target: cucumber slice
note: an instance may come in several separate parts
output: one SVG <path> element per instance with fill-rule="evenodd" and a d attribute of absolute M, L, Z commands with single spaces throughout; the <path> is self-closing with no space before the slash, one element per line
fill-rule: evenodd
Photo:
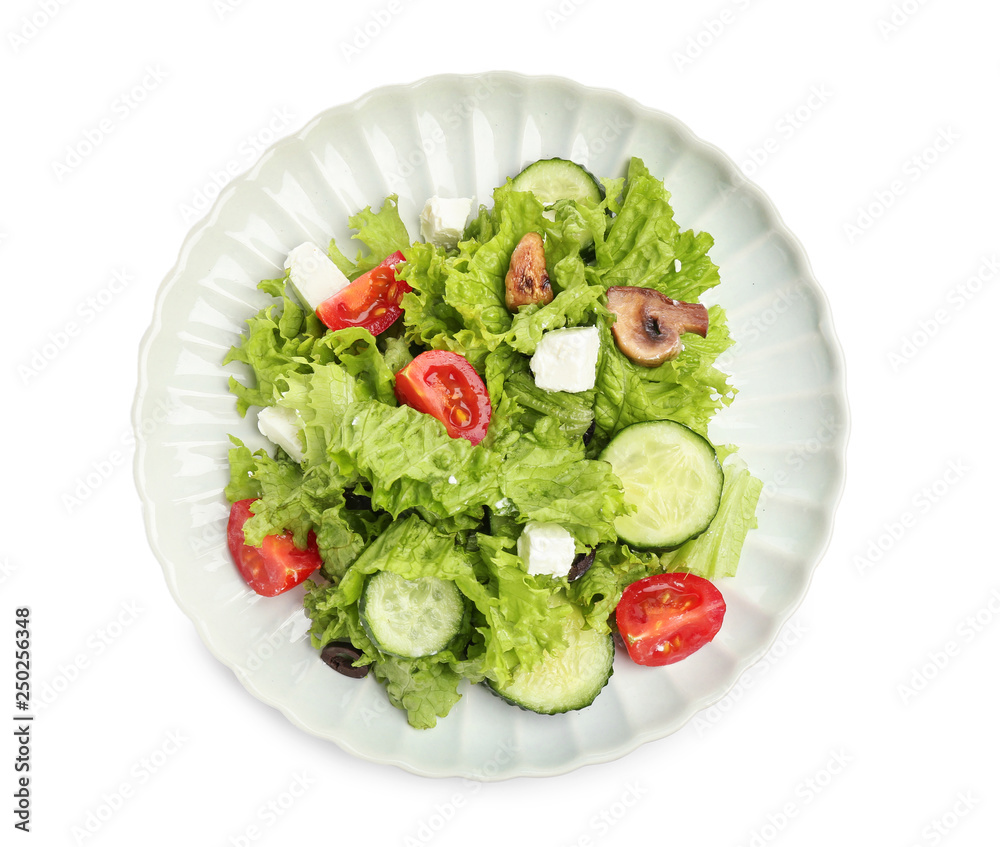
<path fill-rule="evenodd" d="M 590 705 L 605 686 L 613 673 L 614 643 L 610 633 L 603 633 L 585 627 L 582 614 L 575 610 L 564 619 L 564 629 L 567 639 L 567 648 L 558 654 L 549 654 L 537 665 L 530 670 L 515 669 L 512 680 L 505 686 L 500 686 L 492 681 L 488 682 L 490 689 L 505 700 L 526 710 L 548 715 L 557 714 L 580 709 Z"/>
<path fill-rule="evenodd" d="M 407 658 L 416 658 L 435 654 L 448 646 L 461 630 L 466 610 L 465 600 L 454 582 L 433 577 L 422 577 L 415 580 L 408 580 L 389 571 L 381 571 L 369 576 L 358 605 L 363 626 L 377 648 L 386 653 Z"/>
<path fill-rule="evenodd" d="M 579 202 L 597 204 L 603 200 L 604 192 L 602 185 L 591 173 L 581 166 L 571 161 L 559 158 L 551 158 L 537 161 L 523 169 L 512 181 L 514 190 L 533 193 L 540 202 L 547 206 L 563 199 L 573 200 Z"/>
<path fill-rule="evenodd" d="M 674 547 L 698 535 L 708 527 L 719 508 L 723 484 L 723 473 L 714 448 L 707 440 L 687 427 L 673 421 L 652 421 L 634 424 L 623 429 L 614 437 L 599 457 L 610 463 L 623 484 L 626 503 L 637 507 L 637 512 L 617 518 L 614 527 L 623 541 L 637 548 L 665 548 Z"/>

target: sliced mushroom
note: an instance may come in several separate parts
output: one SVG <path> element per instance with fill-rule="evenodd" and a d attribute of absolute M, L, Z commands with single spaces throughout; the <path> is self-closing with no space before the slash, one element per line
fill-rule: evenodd
<path fill-rule="evenodd" d="M 505 280 L 505 299 L 508 309 L 515 313 L 521 306 L 535 303 L 544 305 L 552 301 L 553 294 L 546 268 L 542 237 L 537 232 L 528 232 L 522 237 L 512 254 L 508 271 Z"/>
<path fill-rule="evenodd" d="M 704 305 L 674 300 L 653 289 L 640 287 L 617 286 L 607 289 L 608 307 L 617 316 L 612 331 L 617 345 L 623 354 L 638 365 L 653 367 L 677 357 L 683 348 L 681 337 L 682 333 L 693 332 L 705 338 L 709 325 L 708 312 Z"/>

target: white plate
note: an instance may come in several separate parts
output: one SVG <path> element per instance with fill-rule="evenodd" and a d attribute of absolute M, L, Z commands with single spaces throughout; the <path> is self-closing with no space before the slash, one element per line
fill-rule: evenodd
<path fill-rule="evenodd" d="M 719 150 L 697 139 L 680 122 L 612 92 L 588 89 L 562 79 L 499 74 L 446 76 L 379 90 L 354 103 L 329 110 L 267 151 L 253 169 L 224 188 L 206 219 L 193 228 L 158 293 L 153 320 L 142 344 L 133 423 L 138 437 L 135 472 L 150 541 L 174 596 L 210 649 L 255 696 L 281 710 L 294 724 L 362 758 L 394 764 L 418 774 L 486 779 L 554 774 L 613 758 L 678 729 L 699 710 L 725 695 L 743 671 L 763 655 L 804 594 L 830 535 L 841 491 L 848 420 L 841 356 L 826 302 L 800 246 L 767 200 Z M 434 194 L 490 199 L 492 189 L 536 158 L 560 156 L 578 161 L 600 176 L 620 176 L 629 157 L 637 154 L 671 191 L 679 225 L 712 233 L 723 284 L 710 295 L 725 305 L 738 344 L 725 358 L 741 394 L 713 423 L 716 442 L 734 442 L 765 486 L 757 530 L 750 534 L 738 576 L 722 585 L 728 604 L 727 621 L 715 641 L 684 662 L 654 671 L 620 660 L 607 690 L 586 710 L 558 717 L 539 716 L 508 706 L 481 688 L 472 689 L 434 730 L 412 730 L 373 679 L 350 680 L 327 669 L 309 643 L 300 589 L 274 599 L 259 598 L 242 583 L 225 548 L 227 433 L 262 444 L 252 422 L 238 418 L 221 361 L 251 314 L 271 299 L 255 290 L 259 279 L 280 276 L 285 254 L 304 240 L 349 246 L 348 216 L 394 192 L 413 237 L 423 200 Z"/>

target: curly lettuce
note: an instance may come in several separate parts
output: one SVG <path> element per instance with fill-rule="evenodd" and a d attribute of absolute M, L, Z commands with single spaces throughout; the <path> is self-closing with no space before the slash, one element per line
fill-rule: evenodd
<path fill-rule="evenodd" d="M 530 668 L 566 644 L 560 616 L 571 608 L 556 598 L 569 597 L 593 629 L 609 632 L 620 593 L 635 579 L 660 570 L 686 570 L 710 578 L 734 575 L 746 535 L 755 525 L 760 483 L 735 456 L 726 462 L 721 509 L 709 530 L 672 551 L 638 552 L 618 541 L 614 519 L 627 511 L 621 485 L 599 451 L 625 426 L 647 420 L 672 419 L 706 435 L 711 418 L 734 398 L 735 390 L 715 362 L 732 343 L 723 309 L 712 304 L 707 338 L 686 334 L 680 357 L 653 368 L 637 366 L 616 350 L 604 294 L 613 285 L 647 286 L 679 300 L 696 301 L 720 280 L 710 256 L 711 235 L 681 230 L 674 218 L 669 191 L 635 158 L 622 178 L 602 181 L 601 201 L 560 201 L 548 208 L 507 181 L 478 211 L 455 250 L 410 240 L 393 195 L 376 211 L 369 207 L 348 219 L 361 248 L 352 260 L 331 240 L 327 255 L 352 280 L 398 249 L 406 257 L 398 272 L 412 289 L 402 297 L 403 320 L 377 339 L 363 329 L 328 330 L 295 299 L 286 277 L 259 283 L 274 301 L 253 316 L 225 362 L 242 364 L 242 379 L 229 378 L 239 413 L 274 404 L 296 413 L 303 450 L 301 465 L 280 451 L 253 450 L 233 438 L 228 499 L 256 499 L 244 532 L 251 545 L 270 533 L 290 532 L 301 547 L 314 534 L 325 564 L 304 595 L 314 645 L 349 639 L 413 727 L 430 728 L 459 701 L 463 681 L 506 683 L 518 667 Z M 409 580 L 428 575 L 452 581 L 469 605 L 468 621 L 448 648 L 432 656 L 408 660 L 380 652 L 365 630 L 358 607 L 366 579 L 383 569 Z M 396 401 L 395 373 L 428 347 L 465 355 L 486 381 L 493 412 L 487 436 L 479 445 L 449 437 L 441 422 Z M 528 363 L 545 331 L 594 324 L 602 341 L 594 389 L 576 393 L 542 391 L 535 383 Z M 516 539 L 528 521 L 556 522 L 571 532 L 579 552 L 592 552 L 594 564 L 578 581 L 530 576 L 516 552 Z M 548 305 L 529 305 L 512 314 L 505 305 L 505 276 L 514 246 L 529 231 L 542 233 L 554 297 Z"/>

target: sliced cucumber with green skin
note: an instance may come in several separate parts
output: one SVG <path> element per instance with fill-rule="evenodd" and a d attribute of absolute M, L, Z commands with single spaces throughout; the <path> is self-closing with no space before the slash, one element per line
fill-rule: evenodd
<path fill-rule="evenodd" d="M 538 160 L 524 168 L 511 182 L 515 191 L 531 192 L 544 205 L 549 206 L 560 200 L 565 199 L 596 204 L 603 200 L 604 192 L 602 185 L 591 173 L 581 166 L 571 161 L 559 158 Z"/>
<path fill-rule="evenodd" d="M 633 547 L 649 549 L 674 547 L 702 533 L 710 524 L 719 509 L 724 477 L 714 448 L 709 441 L 682 424 L 668 420 L 637 423 L 625 428 L 613 437 L 599 457 L 609 463 L 623 484 L 626 504 L 636 506 L 636 512 L 615 519 L 615 528 L 620 538 Z"/>
<path fill-rule="evenodd" d="M 567 648 L 556 654 L 546 655 L 540 663 L 529 670 L 517 669 L 508 685 L 500 686 L 492 681 L 488 682 L 490 689 L 506 701 L 526 710 L 547 715 L 559 714 L 583 708 L 591 704 L 608 682 L 613 672 L 614 644 L 611 634 L 585 628 L 583 616 L 575 609 L 565 619 L 564 629 L 567 639 Z"/>
<path fill-rule="evenodd" d="M 406 658 L 417 658 L 438 653 L 450 644 L 462 629 L 467 607 L 466 601 L 454 582 L 433 577 L 422 577 L 415 580 L 408 580 L 389 571 L 379 571 L 367 579 L 359 604 L 359 610 L 363 626 L 377 648 L 383 652 Z"/>

